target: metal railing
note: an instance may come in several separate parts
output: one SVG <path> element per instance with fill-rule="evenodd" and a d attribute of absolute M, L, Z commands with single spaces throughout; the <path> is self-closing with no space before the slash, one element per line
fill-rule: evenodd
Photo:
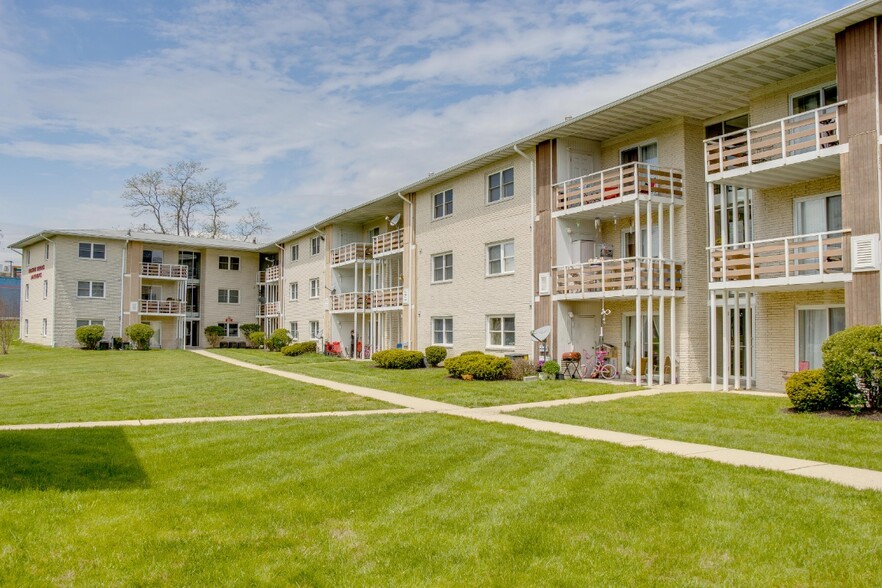
<path fill-rule="evenodd" d="M 340 311 L 367 310 L 371 308 L 371 294 L 364 292 L 350 292 L 346 293 L 330 295 L 330 311 Z"/>
<path fill-rule="evenodd" d="M 620 295 L 627 292 L 640 290 L 673 292 L 682 290 L 683 263 L 666 259 L 637 257 L 593 261 L 577 265 L 554 267 L 554 295 L 582 295 L 586 294 L 611 295 Z"/>
<path fill-rule="evenodd" d="M 401 286 L 373 290 L 371 297 L 371 308 L 378 309 L 399 307 L 403 305 L 404 297 L 404 288 Z"/>
<path fill-rule="evenodd" d="M 748 172 L 751 166 L 776 161 L 786 164 L 789 158 L 807 153 L 817 152 L 840 145 L 839 124 L 840 116 L 847 103 L 841 102 L 835 104 L 722 135 L 705 141 L 705 166 L 706 176 L 741 169 Z"/>
<path fill-rule="evenodd" d="M 710 283 L 717 283 L 731 281 L 789 279 L 799 277 L 812 281 L 811 276 L 817 276 L 819 282 L 823 280 L 823 275 L 847 273 L 850 267 L 849 248 L 850 229 L 801 235 L 709 247 L 710 265 Z"/>
<path fill-rule="evenodd" d="M 275 281 L 279 280 L 281 277 L 281 266 L 277 265 L 276 266 L 272 266 L 263 271 L 259 271 L 257 279 L 258 283 L 263 283 Z"/>
<path fill-rule="evenodd" d="M 387 232 L 373 237 L 372 241 L 373 257 L 399 252 L 404 248 L 403 229 L 399 229 Z"/>
<path fill-rule="evenodd" d="M 155 263 L 141 262 L 140 276 L 150 278 L 188 279 L 188 266 L 183 265 Z"/>
<path fill-rule="evenodd" d="M 635 162 L 623 165 L 554 184 L 553 188 L 555 212 L 595 204 L 605 206 L 639 198 L 645 200 L 658 197 L 667 198 L 673 203 L 683 203 L 683 174 L 680 170 L 664 168 L 644 163 Z"/>
<path fill-rule="evenodd" d="M 161 300 L 139 300 L 139 313 L 153 315 L 181 315 L 185 314 L 185 303 L 180 301 L 170 300 L 163 301 Z"/>
<path fill-rule="evenodd" d="M 336 265 L 356 261 L 360 261 L 370 259 L 372 254 L 372 248 L 370 243 L 350 243 L 330 250 L 330 265 Z"/>

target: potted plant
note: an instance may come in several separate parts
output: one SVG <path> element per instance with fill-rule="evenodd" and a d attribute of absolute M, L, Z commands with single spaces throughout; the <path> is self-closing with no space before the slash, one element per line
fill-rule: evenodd
<path fill-rule="evenodd" d="M 556 379 L 560 371 L 560 365 L 555 361 L 551 360 L 544 363 L 542 367 L 542 373 L 549 379 Z"/>

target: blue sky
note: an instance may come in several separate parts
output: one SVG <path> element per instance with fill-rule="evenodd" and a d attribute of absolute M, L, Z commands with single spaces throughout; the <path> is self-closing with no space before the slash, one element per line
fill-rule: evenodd
<path fill-rule="evenodd" d="M 127 228 L 137 224 L 119 199 L 126 178 L 183 159 L 198 159 L 226 184 L 242 209 L 259 206 L 272 227 L 272 236 L 279 236 L 493 148 L 850 4 L 831 0 L 730 1 L 690 0 L 629 2 L 604 0 L 547 2 L 534 0 L 345 2 L 222 0 L 179 2 L 0 0 L 0 205 L 1 257 L 14 258 L 4 245 L 43 228 Z"/>

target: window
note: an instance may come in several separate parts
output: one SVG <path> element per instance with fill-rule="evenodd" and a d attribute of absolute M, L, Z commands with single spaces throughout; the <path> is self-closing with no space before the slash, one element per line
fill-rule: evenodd
<path fill-rule="evenodd" d="M 44 280 L 43 283 L 43 297 L 44 299 L 48 298 L 49 289 L 48 286 L 48 280 Z"/>
<path fill-rule="evenodd" d="M 295 244 L 291 245 L 290 253 L 291 259 L 292 262 L 300 260 L 299 259 L 299 244 Z"/>
<path fill-rule="evenodd" d="M 710 124 L 705 127 L 705 138 L 709 139 L 732 132 L 745 129 L 749 127 L 749 114 L 744 114 L 726 120 Z"/>
<path fill-rule="evenodd" d="M 500 172 L 495 173 L 488 175 L 488 203 L 493 203 L 505 199 L 514 197 L 514 168 L 509 168 Z"/>
<path fill-rule="evenodd" d="M 150 263 L 163 264 L 163 250 L 143 250 L 142 255 L 142 263 Z"/>
<path fill-rule="evenodd" d="M 314 278 L 310 280 L 310 298 L 312 299 L 319 298 L 320 294 L 320 283 L 319 278 Z"/>
<path fill-rule="evenodd" d="M 796 235 L 801 235 L 841 230 L 842 224 L 841 194 L 823 196 L 801 199 L 794 201 L 794 227 Z"/>
<path fill-rule="evenodd" d="M 437 219 L 452 215 L 453 211 L 453 190 L 451 189 L 434 195 L 433 200 L 433 219 Z"/>
<path fill-rule="evenodd" d="M 95 325 L 104 326 L 104 319 L 76 319 L 76 329 L 84 326 L 88 326 Z"/>
<path fill-rule="evenodd" d="M 514 241 L 509 241 L 487 246 L 487 275 L 496 275 L 513 273 L 514 269 Z"/>
<path fill-rule="evenodd" d="M 105 259 L 105 244 L 82 242 L 79 245 L 79 258 L 90 259 Z"/>
<path fill-rule="evenodd" d="M 23 325 L 23 333 L 26 337 L 28 335 L 29 327 L 29 323 L 28 319 L 25 319 Z"/>
<path fill-rule="evenodd" d="M 224 329 L 224 337 L 238 337 L 238 323 L 219 323 L 216 325 Z"/>
<path fill-rule="evenodd" d="M 310 339 L 319 339 L 321 336 L 321 331 L 319 325 L 319 321 L 310 321 Z"/>
<path fill-rule="evenodd" d="M 446 253 L 444 254 L 434 255 L 432 258 L 432 267 L 433 273 L 432 282 L 435 283 L 449 281 L 453 279 L 453 270 L 452 263 L 453 253 Z"/>
<path fill-rule="evenodd" d="M 101 281 L 78 281 L 77 296 L 83 298 L 104 298 L 105 283 Z"/>
<path fill-rule="evenodd" d="M 290 322 L 290 329 L 289 327 L 290 336 L 295 340 L 299 340 L 299 336 L 298 323 L 296 322 Z"/>
<path fill-rule="evenodd" d="M 791 114 L 797 114 L 834 104 L 838 101 L 838 89 L 836 84 L 832 84 L 815 89 L 792 96 L 790 106 L 791 110 Z"/>
<path fill-rule="evenodd" d="M 453 343 L 453 318 L 451 317 L 432 318 L 433 326 L 433 344 L 440 345 L 451 346 Z"/>
<path fill-rule="evenodd" d="M 50 254 L 50 245 L 51 244 L 47 243 L 45 245 L 45 259 L 48 260 L 49 260 Z"/>
<path fill-rule="evenodd" d="M 321 236 L 316 236 L 311 239 L 311 256 L 319 255 L 321 251 L 321 240 L 322 240 Z"/>
<path fill-rule="evenodd" d="M 26 253 L 26 265 L 30 265 L 31 263 L 31 249 L 28 249 Z"/>
<path fill-rule="evenodd" d="M 26 283 L 25 286 L 25 301 L 28 301 L 29 299 L 29 284 Z"/>
<path fill-rule="evenodd" d="M 227 270 L 238 271 L 240 261 L 239 257 L 229 256 L 219 256 L 219 270 Z"/>
<path fill-rule="evenodd" d="M 218 289 L 218 303 L 233 304 L 239 304 L 239 291 L 236 289 Z"/>
<path fill-rule="evenodd" d="M 653 165 L 658 164 L 658 147 L 657 142 L 653 142 L 624 149 L 620 153 L 620 162 L 622 165 L 635 162 L 639 162 Z"/>
<path fill-rule="evenodd" d="M 45 336 L 44 337 L 48 335 L 48 322 L 46 318 L 42 318 L 42 336 Z"/>
<path fill-rule="evenodd" d="M 640 232 L 641 240 L 639 253 L 637 252 L 636 241 L 636 233 L 634 229 L 627 230 L 622 233 L 623 245 L 623 249 L 626 258 L 631 257 L 659 257 L 660 247 L 658 224 L 653 224 L 650 234 L 652 238 L 651 245 L 647 237 L 647 230 L 645 226 L 642 226 Z"/>
<path fill-rule="evenodd" d="M 295 302 L 298 298 L 298 282 L 294 282 L 290 284 L 290 300 Z"/>
<path fill-rule="evenodd" d="M 515 344 L 515 318 L 512 314 L 508 316 L 490 316 L 487 320 L 487 327 L 488 331 L 487 342 L 488 347 L 513 347 Z"/>
<path fill-rule="evenodd" d="M 797 342 L 798 355 L 796 369 L 814 369 L 823 367 L 821 345 L 825 339 L 845 328 L 845 309 L 841 306 L 824 308 L 812 308 L 798 309 Z"/>

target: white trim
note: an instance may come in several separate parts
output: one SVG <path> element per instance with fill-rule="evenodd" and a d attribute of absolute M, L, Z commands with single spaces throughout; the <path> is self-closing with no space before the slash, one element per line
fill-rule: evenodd
<path fill-rule="evenodd" d="M 792 216 L 793 236 L 800 236 L 799 229 L 797 225 L 798 218 L 797 213 L 798 203 L 819 199 L 825 199 L 835 196 L 843 197 L 841 190 L 807 196 L 793 197 Z M 840 231 L 844 228 L 834 229 L 827 227 L 822 232 Z M 825 226 L 826 224 L 826 216 L 825 218 Z M 840 210 L 840 217 L 841 215 L 841 208 Z"/>
<path fill-rule="evenodd" d="M 658 139 L 654 136 L 653 138 L 625 146 L 619 149 L 618 154 L 618 166 L 627 165 L 622 162 L 622 152 L 637 148 L 638 151 L 638 163 L 646 163 L 649 165 L 659 165 L 658 160 L 658 155 L 660 152 Z M 640 148 L 656 143 L 657 157 L 657 161 L 654 163 L 649 163 L 645 162 L 639 158 L 640 154 Z"/>
<path fill-rule="evenodd" d="M 490 278 L 511 275 L 515 273 L 514 267 L 516 263 L 515 248 L 515 240 L 513 238 L 485 244 L 485 278 Z M 491 273 L 490 266 L 491 262 L 490 257 L 490 248 L 500 246 L 500 272 Z M 509 270 L 505 270 L 506 265 L 505 246 L 511 242 L 512 248 L 511 263 L 513 267 Z"/>
<path fill-rule="evenodd" d="M 454 214 L 453 209 L 454 209 L 455 191 L 454 187 L 450 186 L 440 190 L 440 191 L 433 190 L 431 196 L 430 208 L 431 210 L 431 222 L 439 221 L 450 217 Z M 436 207 L 435 202 L 435 196 L 442 195 L 449 191 L 451 192 L 451 212 L 440 216 L 435 217 L 435 211 Z"/>
<path fill-rule="evenodd" d="M 511 350 L 516 348 L 517 342 L 517 331 L 516 316 L 513 312 L 509 314 L 491 314 L 485 315 L 485 348 L 492 350 Z M 501 335 L 502 344 L 496 345 L 492 344 L 491 339 L 491 333 L 490 324 L 491 320 L 496 318 L 502 319 L 502 329 L 499 331 Z M 515 340 L 513 344 L 509 345 L 504 344 L 506 331 L 504 327 L 504 323 L 506 318 L 511 318 L 514 323 L 514 327 L 511 333 L 515 336 Z"/>
<path fill-rule="evenodd" d="M 453 250 L 430 255 L 430 284 L 435 284 L 452 283 L 453 277 L 447 278 L 446 266 L 442 260 L 442 273 L 445 277 L 441 280 L 435 280 L 435 259 L 441 257 L 451 256 L 450 270 L 452 276 L 453 268 Z"/>
<path fill-rule="evenodd" d="M 431 345 L 436 346 L 440 346 L 448 348 L 452 348 L 454 344 L 454 330 L 453 323 L 454 317 L 451 315 L 443 315 L 439 316 L 434 316 L 430 317 L 431 325 Z M 441 343 L 435 342 L 435 333 L 436 335 L 435 324 L 435 320 L 451 321 L 451 328 L 449 332 L 450 342 L 446 342 L 448 332 L 446 329 L 446 323 L 442 329 L 442 339 L 446 340 Z"/>
<path fill-rule="evenodd" d="M 484 189 L 485 193 L 484 198 L 484 204 L 487 206 L 498 204 L 505 201 L 509 201 L 514 199 L 516 195 L 515 190 L 517 184 L 516 181 L 516 171 L 514 165 L 509 165 L 492 172 L 486 173 L 484 177 Z M 490 201 L 490 193 L 489 178 L 495 174 L 500 174 L 500 183 L 499 187 L 500 193 L 500 198 L 495 201 Z M 510 169 L 512 172 L 512 195 L 508 197 L 504 196 L 502 174 Z"/>
<path fill-rule="evenodd" d="M 793 367 L 794 371 L 798 371 L 799 367 L 799 344 L 800 340 L 799 319 L 799 312 L 802 310 L 828 310 L 826 323 L 827 333 L 825 339 L 830 336 L 829 329 L 829 310 L 832 308 L 841 308 L 845 309 L 845 304 L 836 304 L 821 304 L 795 305 L 794 312 L 794 348 Z"/>
<path fill-rule="evenodd" d="M 824 83 L 792 93 L 788 94 L 788 108 L 789 116 L 792 116 L 797 113 L 793 113 L 793 103 L 794 99 L 811 94 L 816 92 L 820 92 L 820 102 L 823 102 L 823 89 L 835 86 L 837 87 L 837 102 L 832 103 L 833 104 L 843 101 L 838 98 L 838 82 L 835 78 L 831 81 Z M 823 108 L 830 105 L 821 103 L 818 108 Z"/>

